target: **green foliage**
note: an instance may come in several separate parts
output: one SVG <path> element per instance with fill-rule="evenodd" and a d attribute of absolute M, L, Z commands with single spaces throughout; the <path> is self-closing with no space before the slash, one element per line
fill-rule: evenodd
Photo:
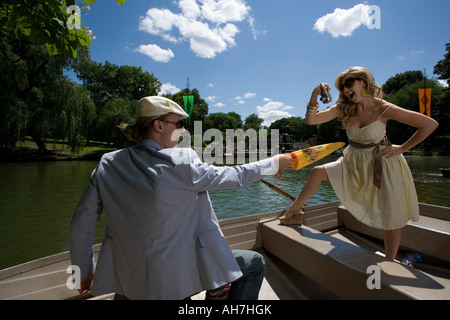
<path fill-rule="evenodd" d="M 211 127 L 219 130 L 223 132 L 221 133 L 226 133 L 227 128 L 228 129 L 234 129 L 243 128 L 243 123 L 240 115 L 234 112 L 224 113 L 219 112 L 221 113 L 213 113 L 208 116 L 209 122 L 210 120 Z M 210 128 L 202 128 L 206 130 Z"/>
<path fill-rule="evenodd" d="M 423 73 L 420 71 L 407 71 L 400 74 L 396 74 L 396 75 L 388 79 L 382 87 L 385 95 L 393 94 L 405 87 L 409 85 L 417 82 L 423 80 Z"/>
<path fill-rule="evenodd" d="M 1 149 L 10 148 L 28 132 L 35 140 L 41 152 L 45 152 L 45 145 L 42 139 L 47 135 L 50 124 L 49 117 L 54 115 L 53 105 L 49 105 L 48 101 L 61 83 L 63 66 L 65 66 L 65 61 L 62 56 L 50 56 L 43 45 L 36 45 L 25 39 L 20 41 L 10 41 L 4 38 L 0 38 L 0 48 L 1 52 L 0 67 L 0 98 L 2 102 L 2 113 L 7 116 L 0 119 L 0 125 L 3 129 L 1 139 Z"/>
<path fill-rule="evenodd" d="M 0 109 L 0 150 L 12 148 L 27 135 L 32 136 L 40 151 L 45 152 L 45 140 L 49 138 L 67 141 L 73 151 L 78 151 L 81 144 L 92 139 L 105 141 L 118 147 L 125 146 L 125 140 L 117 126 L 121 122 L 133 122 L 136 103 L 141 97 L 158 94 L 162 85 L 153 74 L 143 71 L 141 67 L 115 65 L 109 62 L 99 63 L 90 60 L 89 51 L 91 31 L 84 25 L 80 15 L 67 9 L 75 4 L 82 15 L 95 0 L 3 0 L 0 4 Z M 204 131 L 215 127 L 225 133 L 226 129 L 260 129 L 263 122 L 255 113 L 249 116 L 243 121 L 237 112 L 208 114 L 208 105 L 197 90 L 184 89 L 177 93 L 165 96 L 183 106 L 183 96 L 194 95 L 194 103 L 189 130 L 193 139 L 193 121 L 202 121 Z M 336 120 L 317 126 L 309 126 L 301 117 L 292 117 L 275 121 L 270 128 L 289 133 L 294 141 L 303 141 L 313 138 L 320 143 L 346 140 L 346 136 L 340 122 Z M 386 99 L 402 107 L 419 111 L 417 89 L 424 85 L 422 71 L 408 71 L 390 78 L 383 86 Z M 432 88 L 432 116 L 441 124 L 432 137 L 433 144 L 440 146 L 443 154 L 448 154 L 448 140 L 450 129 L 446 124 L 450 122 L 450 90 L 441 86 L 435 81 L 427 80 L 427 86 Z M 411 136 L 415 129 L 399 124 L 393 123 L 388 125 L 388 136 L 396 143 L 402 143 Z M 450 78 L 450 43 L 446 43 L 447 54 L 435 65 L 434 72 L 444 79 Z M 67 79 L 63 74 L 63 69 L 71 66 L 84 85 L 79 85 Z M 122 8 L 125 0 L 115 0 Z M 76 24 L 77 17 L 81 18 L 80 25 Z"/>
<path fill-rule="evenodd" d="M 62 55 L 75 58 L 80 47 L 86 47 L 92 43 L 90 38 L 91 32 L 87 27 L 83 26 L 80 13 L 92 3 L 96 3 L 96 0 L 84 0 L 80 1 L 70 0 L 3 0 L 0 5 L 0 32 L 3 37 L 11 40 L 9 41 L 26 39 L 38 44 L 44 45 L 50 55 L 62 54 Z M 125 0 L 116 0 L 117 3 L 122 6 Z M 72 5 L 76 5 L 77 11 L 70 10 Z"/>
<path fill-rule="evenodd" d="M 264 121 L 264 120 L 260 118 L 255 114 L 250 114 L 245 120 L 244 129 L 246 130 L 250 129 L 259 130 L 262 128 L 262 124 Z"/>
<path fill-rule="evenodd" d="M 127 100 L 115 97 L 107 101 L 98 117 L 97 130 L 97 136 L 101 138 L 101 141 L 105 141 L 109 144 L 112 143 L 116 146 L 124 146 L 126 142 L 126 138 L 125 137 L 117 126 L 121 123 L 134 123 L 135 119 L 135 109 L 137 101 L 131 100 Z"/>
<path fill-rule="evenodd" d="M 157 78 L 152 74 L 143 71 L 141 67 L 129 66 L 118 66 L 107 61 L 103 64 L 92 61 L 88 56 L 88 53 L 82 53 L 81 57 L 73 61 L 72 66 L 77 76 L 83 83 L 90 92 L 93 100 L 97 106 L 101 108 L 108 100 L 117 97 L 127 100 L 138 100 L 146 96 L 156 95 L 160 89 L 161 84 Z"/>
<path fill-rule="evenodd" d="M 444 46 L 446 46 L 446 50 L 447 52 L 442 60 L 438 61 L 434 68 L 434 74 L 440 75 L 439 79 L 443 80 L 447 80 L 447 84 L 449 84 L 450 86 L 450 43 L 448 43 Z"/>
<path fill-rule="evenodd" d="M 450 156 L 450 136 L 440 136 L 435 139 L 437 145 L 439 146 L 438 150 L 438 155 L 443 156 Z"/>
<path fill-rule="evenodd" d="M 209 121 L 205 120 L 208 114 L 208 104 L 202 99 L 198 90 L 194 88 L 191 90 L 186 88 L 175 94 L 167 94 L 163 96 L 174 101 L 179 104 L 184 109 L 184 103 L 183 96 L 190 96 L 190 95 L 194 96 L 193 108 L 191 113 L 190 128 L 186 128 L 190 131 L 192 137 L 193 133 L 194 125 L 193 127 L 194 121 L 203 121 L 203 130 L 207 130 L 204 128 L 209 128 Z"/>
<path fill-rule="evenodd" d="M 386 94 L 385 99 L 390 102 L 403 108 L 414 111 L 419 112 L 419 104 L 418 89 L 424 87 L 424 81 L 418 81 L 408 85 L 406 85 L 393 94 L 387 95 Z M 448 113 L 448 104 L 443 104 L 444 99 L 447 90 L 444 88 L 436 81 L 427 80 L 426 83 L 427 88 L 432 88 L 431 105 L 431 116 L 436 120 L 442 124 L 445 117 Z M 416 130 L 416 128 L 392 121 L 387 125 L 387 135 L 394 144 L 400 144 L 405 142 Z M 433 137 L 445 133 L 444 131 L 448 131 L 447 127 L 442 125 L 433 133 Z"/>
<path fill-rule="evenodd" d="M 291 138 L 295 141 L 304 141 L 310 139 L 308 138 L 317 137 L 317 126 L 311 126 L 307 124 L 305 120 L 299 117 L 292 117 L 288 118 L 285 118 L 274 121 L 271 125 L 269 129 L 278 129 L 280 134 L 285 133 L 289 134 Z"/>

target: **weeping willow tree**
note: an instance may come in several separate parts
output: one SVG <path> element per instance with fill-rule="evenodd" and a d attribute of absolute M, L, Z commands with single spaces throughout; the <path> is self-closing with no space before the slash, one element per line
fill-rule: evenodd
<path fill-rule="evenodd" d="M 66 60 L 60 55 L 50 56 L 43 45 L 35 44 L 25 39 L 15 40 L 0 38 L 0 98 L 2 102 L 0 109 L 0 150 L 6 150 L 14 148 L 17 142 L 23 140 L 25 136 L 31 136 L 41 154 L 46 152 L 46 138 L 53 138 L 66 139 L 74 151 L 81 141 L 81 136 L 86 133 L 86 127 L 92 120 L 95 115 L 95 107 L 89 97 L 87 90 L 66 78 L 63 74 L 63 70 L 66 65 Z"/>
<path fill-rule="evenodd" d="M 0 5 L 0 151 L 13 148 L 26 135 L 31 135 L 41 154 L 46 151 L 45 138 L 57 134 L 68 138 L 74 149 L 80 140 L 85 122 L 91 114 L 83 115 L 76 113 L 93 107 L 86 99 L 86 92 L 63 77 L 63 69 L 70 59 L 75 58 L 79 49 L 91 45 L 91 31 L 83 23 L 81 16 L 96 0 L 2 0 Z M 121 7 L 125 0 L 115 0 Z"/>
<path fill-rule="evenodd" d="M 89 126 L 93 122 L 96 117 L 96 110 L 95 105 L 89 97 L 89 92 L 82 86 L 78 85 L 67 79 L 63 78 L 54 83 L 53 92 L 48 92 L 43 104 L 50 107 L 46 108 L 50 111 L 48 118 L 44 117 L 43 122 L 47 125 L 48 135 L 55 139 L 66 141 L 72 152 L 78 152 L 83 142 L 85 141 Z"/>

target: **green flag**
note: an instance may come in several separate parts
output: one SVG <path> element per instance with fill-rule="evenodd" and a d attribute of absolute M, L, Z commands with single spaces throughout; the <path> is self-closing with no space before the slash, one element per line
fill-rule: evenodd
<path fill-rule="evenodd" d="M 187 119 L 188 124 L 190 124 L 190 119 L 193 107 L 194 96 L 190 95 L 188 96 L 183 96 L 184 106 L 186 113 L 188 113 L 189 117 Z"/>

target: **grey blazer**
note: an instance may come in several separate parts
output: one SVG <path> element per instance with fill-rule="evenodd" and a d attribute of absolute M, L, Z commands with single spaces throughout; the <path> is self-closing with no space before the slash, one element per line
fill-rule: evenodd
<path fill-rule="evenodd" d="M 269 159 L 234 167 L 218 167 L 202 163 L 195 152 L 188 148 L 163 149 L 153 140 L 145 140 L 136 146 L 105 154 L 96 168 L 72 218 L 70 233 L 71 263 L 80 267 L 82 280 L 95 270 L 92 294 L 97 295 L 114 292 L 124 295 L 131 299 L 182 299 L 206 289 L 212 289 L 239 279 L 242 274 L 221 231 L 207 191 L 220 189 L 244 187 L 268 174 L 276 173 L 274 161 Z M 106 230 L 96 267 L 93 254 L 93 236 L 95 227 L 103 210 L 107 217 Z"/>

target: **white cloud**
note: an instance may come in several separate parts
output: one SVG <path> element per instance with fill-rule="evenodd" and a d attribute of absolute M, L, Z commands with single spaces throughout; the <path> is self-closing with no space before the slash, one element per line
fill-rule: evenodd
<path fill-rule="evenodd" d="M 255 27 L 255 20 L 251 15 L 248 19 L 248 21 L 250 28 L 251 31 L 254 39 L 256 40 L 260 34 L 264 35 L 267 34 L 267 30 L 261 30 Z"/>
<path fill-rule="evenodd" d="M 365 4 L 359 4 L 349 9 L 336 8 L 333 13 L 328 14 L 318 19 L 314 25 L 314 29 L 322 33 L 326 31 L 330 33 L 335 38 L 342 36 L 347 37 L 351 36 L 353 31 L 361 26 L 366 26 L 370 29 L 374 28 L 373 21 L 375 17 L 372 16 L 373 8 L 372 6 Z"/>
<path fill-rule="evenodd" d="M 186 18 L 195 19 L 200 15 L 200 8 L 198 5 L 196 0 L 180 0 L 179 2 L 179 6 L 182 11 L 183 14 Z"/>
<path fill-rule="evenodd" d="M 248 92 L 246 93 L 245 93 L 243 98 L 246 99 L 252 98 L 256 96 L 256 93 Z"/>
<path fill-rule="evenodd" d="M 180 92 L 178 91 L 182 91 L 180 89 L 170 83 L 165 83 L 161 85 L 161 89 L 160 90 L 159 95 L 168 94 L 174 94 Z"/>
<path fill-rule="evenodd" d="M 133 51 L 139 52 L 146 55 L 150 57 L 154 60 L 158 62 L 169 62 L 174 56 L 174 55 L 171 49 L 169 49 L 165 50 L 154 44 L 151 44 L 147 45 L 141 45 L 136 49 Z"/>
<path fill-rule="evenodd" d="M 267 103 L 262 106 L 256 106 L 258 117 L 264 120 L 263 125 L 269 127 L 271 123 L 279 119 L 286 118 L 294 116 L 288 113 L 287 110 L 294 108 L 291 106 L 286 106 L 283 102 L 273 101 L 267 98 L 262 99 Z"/>
<path fill-rule="evenodd" d="M 251 9 L 244 0 L 178 0 L 178 6 L 181 11 L 178 15 L 167 9 L 150 8 L 144 17 L 140 17 L 139 30 L 158 36 L 173 43 L 179 43 L 183 41 L 188 41 L 190 45 L 190 49 L 199 57 L 211 59 L 220 53 L 235 45 L 235 37 L 240 31 L 236 24 L 243 21 L 251 19 L 250 12 Z"/>
<path fill-rule="evenodd" d="M 204 18 L 214 23 L 226 23 L 232 21 L 239 22 L 245 20 L 251 8 L 246 5 L 245 1 L 239 0 L 202 0 L 201 2 L 203 3 L 201 7 L 202 15 Z"/>
<path fill-rule="evenodd" d="M 424 50 L 415 50 L 413 51 L 409 54 L 413 57 L 417 57 L 421 56 L 424 52 Z"/>
<path fill-rule="evenodd" d="M 256 93 L 248 92 L 241 96 L 237 96 L 232 100 L 236 100 L 237 102 L 237 104 L 245 104 L 247 99 L 254 98 L 256 95 Z"/>
<path fill-rule="evenodd" d="M 205 86 L 210 87 L 212 87 L 210 88 L 214 87 L 214 84 L 210 83 L 209 83 Z"/>
<path fill-rule="evenodd" d="M 409 55 L 410 57 L 417 58 L 423 55 L 425 51 L 423 50 L 413 50 L 415 51 L 411 51 Z M 406 57 L 402 55 L 396 57 L 397 60 L 406 60 Z"/>
<path fill-rule="evenodd" d="M 173 42 L 178 42 L 179 40 L 175 37 L 171 36 L 169 32 L 172 30 L 178 19 L 178 16 L 167 9 L 159 9 L 153 8 L 148 10 L 145 17 L 141 17 L 141 20 L 139 24 L 139 30 L 147 32 L 153 35 L 157 35 L 162 37 L 166 40 Z"/>
<path fill-rule="evenodd" d="M 214 107 L 221 108 L 225 106 L 226 105 L 220 102 L 215 103 L 214 102 L 216 101 L 216 96 L 209 96 L 204 99 L 204 100 L 210 103 L 214 103 L 212 106 Z"/>

